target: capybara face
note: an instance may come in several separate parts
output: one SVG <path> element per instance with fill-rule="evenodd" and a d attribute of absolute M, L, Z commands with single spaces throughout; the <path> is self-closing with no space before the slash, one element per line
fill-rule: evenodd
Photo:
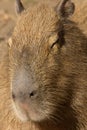
<path fill-rule="evenodd" d="M 14 108 L 16 112 L 20 119 L 25 121 L 30 120 L 37 122 L 40 122 L 48 120 L 53 121 L 58 121 L 62 120 L 65 110 L 66 112 L 68 93 L 68 89 L 66 92 L 66 88 L 71 84 L 68 81 L 68 75 L 67 77 L 62 73 L 61 75 L 63 65 L 64 63 L 64 58 L 62 52 L 65 51 L 64 45 L 63 42 L 64 42 L 63 37 L 64 34 L 60 35 L 62 24 L 60 24 L 60 19 L 55 9 L 47 5 L 43 4 L 29 9 L 23 12 L 20 17 L 17 24 L 12 37 L 12 43 L 10 49 L 9 48 L 10 63 L 11 85 Z"/>

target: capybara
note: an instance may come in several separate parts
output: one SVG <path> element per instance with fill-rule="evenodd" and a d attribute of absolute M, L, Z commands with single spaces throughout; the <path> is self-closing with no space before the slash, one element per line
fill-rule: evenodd
<path fill-rule="evenodd" d="M 70 0 L 61 0 L 54 6 L 49 2 L 44 2 L 37 4 L 25 10 L 20 0 L 16 0 L 16 5 L 19 16 L 18 21 L 11 37 L 9 45 L 8 44 L 0 45 L 0 130 L 62 130 L 87 130 L 87 43 L 86 26 L 83 30 L 82 27 L 81 22 L 78 22 L 76 13 L 74 14 L 78 4 L 80 1 L 76 0 L 74 2 Z M 83 24 L 87 24 L 87 13 L 82 15 L 86 15 L 83 20 Z M 85 5 L 87 8 L 87 2 L 81 1 L 84 10 Z M 78 11 L 78 18 L 80 15 Z"/>

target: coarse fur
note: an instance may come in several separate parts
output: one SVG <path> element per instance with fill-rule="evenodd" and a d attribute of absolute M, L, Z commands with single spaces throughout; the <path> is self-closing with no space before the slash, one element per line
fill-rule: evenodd
<path fill-rule="evenodd" d="M 86 130 L 87 128 L 87 67 L 87 37 L 86 28 L 84 29 L 83 25 L 84 23 L 85 28 L 87 24 L 87 14 L 85 14 L 84 18 L 78 21 L 77 17 L 81 16 L 81 14 L 85 6 L 87 7 L 87 2 L 82 2 L 83 6 L 81 10 L 72 17 L 72 21 L 68 19 L 64 18 L 64 19 L 60 18 L 54 8 L 47 3 L 39 4 L 24 11 L 19 18 L 15 29 L 12 36 L 12 43 L 10 47 L 6 45 L 0 45 L 0 104 L 1 102 L 0 109 L 0 130 L 49 130 L 47 129 L 54 130 Z M 22 122 L 17 119 L 12 108 L 12 101 L 14 106 L 18 107 L 16 110 L 19 117 L 22 118 L 26 121 L 30 115 L 30 121 L 26 122 Z M 34 99 L 30 99 L 27 95 L 32 89 L 39 93 Z M 11 92 L 15 93 L 17 97 L 14 102 L 11 98 Z M 77 6 L 80 3 L 77 0 L 74 0 Z M 23 106 L 19 107 L 20 105 L 21 101 Z M 27 110 L 29 107 L 29 111 Z"/>

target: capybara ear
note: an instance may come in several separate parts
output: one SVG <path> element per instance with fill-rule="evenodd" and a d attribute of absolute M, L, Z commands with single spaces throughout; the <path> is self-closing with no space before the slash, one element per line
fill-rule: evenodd
<path fill-rule="evenodd" d="M 63 18 L 67 18 L 73 14 L 75 9 L 75 6 L 73 2 L 70 1 L 72 0 L 60 0 L 60 2 L 57 7 L 57 12 L 59 16 Z"/>
<path fill-rule="evenodd" d="M 15 0 L 16 2 L 15 1 L 16 5 L 16 10 L 17 14 L 20 14 L 24 9 L 24 7 L 21 1 L 19 0 Z"/>

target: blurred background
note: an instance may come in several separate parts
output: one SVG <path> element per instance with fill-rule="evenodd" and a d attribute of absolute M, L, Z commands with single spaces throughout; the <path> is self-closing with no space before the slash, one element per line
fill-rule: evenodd
<path fill-rule="evenodd" d="M 17 17 L 15 11 L 15 0 L 0 0 L 0 42 L 4 42 L 6 40 L 10 37 L 16 22 Z M 37 2 L 42 0 L 22 0 L 22 1 L 26 8 L 28 7 L 26 6 L 31 6 L 31 5 L 36 3 Z"/>

